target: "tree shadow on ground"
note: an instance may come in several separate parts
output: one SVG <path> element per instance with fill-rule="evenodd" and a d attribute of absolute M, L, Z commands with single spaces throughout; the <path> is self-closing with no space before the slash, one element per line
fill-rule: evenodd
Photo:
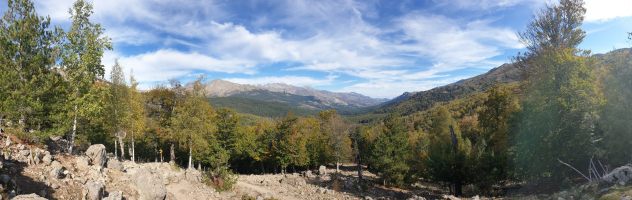
<path fill-rule="evenodd" d="M 319 177 L 308 179 L 306 183 L 310 184 L 342 193 L 343 192 L 357 197 L 361 199 L 365 197 L 370 197 L 374 199 L 382 197 L 388 197 L 392 199 L 406 199 L 415 195 L 429 199 L 441 199 L 441 195 L 435 191 L 422 189 L 409 190 L 397 188 L 389 188 L 378 184 L 376 179 L 368 176 L 364 177 L 361 184 L 358 184 L 358 178 L 356 174 L 352 175 L 346 175 L 339 173 L 332 173 L 329 180 L 324 180 Z M 340 166 L 340 171 L 352 171 L 357 170 L 357 166 Z"/>
<path fill-rule="evenodd" d="M 28 194 L 34 193 L 41 196 L 43 191 L 45 194 L 44 198 L 50 199 L 54 199 L 53 195 L 55 191 L 49 186 L 42 182 L 36 180 L 24 174 L 27 164 L 22 162 L 12 161 L 5 160 L 3 163 L 3 168 L 0 174 L 7 175 L 11 179 L 7 185 L 5 189 L 8 192 L 15 190 L 17 195 Z"/>

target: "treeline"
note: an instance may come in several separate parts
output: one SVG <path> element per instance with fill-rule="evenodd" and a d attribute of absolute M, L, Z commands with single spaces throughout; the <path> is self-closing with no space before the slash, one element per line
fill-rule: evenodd
<path fill-rule="evenodd" d="M 393 113 L 372 124 L 352 123 L 332 110 L 321 112 L 317 115 L 299 117 L 289 114 L 280 119 L 255 118 L 227 109 L 214 109 L 205 95 L 201 78 L 185 86 L 176 81 L 147 91 L 140 91 L 132 75 L 126 76 L 118 62 L 112 68 L 108 82 L 101 61 L 103 51 L 112 48 L 100 25 L 91 22 L 92 6 L 82 0 L 76 1 L 71 10 L 71 27 L 67 30 L 51 26 L 49 18 L 38 16 L 30 0 L 8 0 L 8 8 L 0 23 L 0 127 L 32 143 L 42 143 L 51 136 L 64 136 L 71 144 L 66 151 L 71 153 L 95 143 L 103 143 L 122 160 L 174 162 L 182 166 L 203 168 L 220 175 L 230 170 L 246 173 L 277 173 L 316 168 L 321 165 L 337 166 L 341 163 L 354 162 L 377 174 L 385 185 L 403 186 L 420 181 L 444 182 L 459 196 L 464 185 L 473 185 L 479 192 L 494 193 L 494 187 L 510 182 L 524 182 L 553 188 L 583 181 L 582 176 L 567 166 L 585 169 L 593 160 L 614 167 L 630 162 L 632 137 L 632 81 L 632 51 L 624 50 L 604 55 L 598 60 L 588 52 L 577 48 L 586 33 L 580 28 L 585 10 L 582 0 L 563 0 L 542 10 L 520 35 L 529 51 L 516 57 L 516 65 L 520 67 L 526 80 L 518 84 L 499 85 L 483 93 L 478 93 L 416 113 L 404 115 Z"/>

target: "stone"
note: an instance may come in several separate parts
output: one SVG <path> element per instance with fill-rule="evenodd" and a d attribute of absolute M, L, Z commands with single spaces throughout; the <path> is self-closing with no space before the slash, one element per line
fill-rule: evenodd
<path fill-rule="evenodd" d="M 152 173 L 148 170 L 143 168 L 139 168 L 133 176 L 133 180 L 138 191 L 140 200 L 163 200 L 166 198 L 167 194 L 166 188 L 161 177 L 156 174 Z"/>
<path fill-rule="evenodd" d="M 303 176 L 307 178 L 312 178 L 313 176 L 313 174 L 311 170 L 307 170 L 303 172 Z"/>
<path fill-rule="evenodd" d="M 610 172 L 602 177 L 602 180 L 608 183 L 613 184 L 625 185 L 632 180 L 632 167 L 625 165 L 627 166 L 622 166 L 615 169 Z"/>
<path fill-rule="evenodd" d="M 81 156 L 75 158 L 75 168 L 76 168 L 81 171 L 84 171 L 88 169 L 89 167 L 89 159 L 85 157 Z"/>
<path fill-rule="evenodd" d="M 52 163 L 53 159 L 51 155 L 49 154 L 45 154 L 42 159 L 43 164 L 48 166 L 49 165 Z"/>
<path fill-rule="evenodd" d="M 199 170 L 191 169 L 187 169 L 185 172 L 185 178 L 190 182 L 194 183 L 198 183 L 202 181 L 202 174 Z"/>
<path fill-rule="evenodd" d="M 320 166 L 318 171 L 320 176 L 326 175 L 327 174 L 327 170 L 325 166 L 322 165 Z"/>
<path fill-rule="evenodd" d="M 53 165 L 51 168 L 51 172 L 50 170 L 49 174 L 51 178 L 60 179 L 64 177 L 64 168 L 60 165 Z"/>
<path fill-rule="evenodd" d="M 107 164 L 107 168 L 110 169 L 119 171 L 123 171 L 123 166 L 121 162 L 116 159 L 112 158 L 109 158 Z"/>
<path fill-rule="evenodd" d="M 102 200 L 121 200 L 123 199 L 123 195 L 121 191 L 112 191 L 114 192 L 110 192 L 107 197 Z"/>
<path fill-rule="evenodd" d="M 22 195 L 15 196 L 12 200 L 46 200 L 46 198 L 41 197 L 38 195 L 34 193 L 30 194 Z"/>
<path fill-rule="evenodd" d="M 6 175 L 7 174 L 4 174 L 0 175 L 0 182 L 1 180 L 3 185 L 7 185 L 11 179 L 10 176 Z"/>
<path fill-rule="evenodd" d="M 86 154 L 91 165 L 95 165 L 103 167 L 105 166 L 107 160 L 106 155 L 106 149 L 104 145 L 102 144 L 94 144 L 96 145 L 92 145 L 86 150 Z"/>
<path fill-rule="evenodd" d="M 290 185 L 295 186 L 302 186 L 306 185 L 306 182 L 304 178 L 297 176 L 286 176 L 280 180 L 281 183 Z"/>
<path fill-rule="evenodd" d="M 98 181 L 88 181 L 84 186 L 84 187 L 82 191 L 82 199 L 87 200 L 100 200 L 102 199 L 104 195 L 103 195 L 105 187 L 105 183 Z"/>

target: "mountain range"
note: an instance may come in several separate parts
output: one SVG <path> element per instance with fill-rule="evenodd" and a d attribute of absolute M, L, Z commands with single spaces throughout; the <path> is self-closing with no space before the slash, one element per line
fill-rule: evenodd
<path fill-rule="evenodd" d="M 274 83 L 258 85 L 240 84 L 218 79 L 208 82 L 204 86 L 205 92 L 214 106 L 231 108 L 241 112 L 270 117 L 275 117 L 282 116 L 290 112 L 301 115 L 306 114 L 314 114 L 321 110 L 331 109 L 335 109 L 342 114 L 350 114 L 362 112 L 367 108 L 379 105 L 389 99 L 379 99 L 373 98 L 356 93 L 345 93 L 320 90 L 307 87 L 300 87 L 282 83 Z"/>

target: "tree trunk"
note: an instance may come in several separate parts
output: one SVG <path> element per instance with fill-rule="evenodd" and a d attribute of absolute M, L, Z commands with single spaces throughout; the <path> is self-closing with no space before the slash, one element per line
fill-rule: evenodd
<path fill-rule="evenodd" d="M 336 162 L 336 173 L 339 173 L 339 167 L 340 163 L 338 162 Z"/>
<path fill-rule="evenodd" d="M 114 140 L 115 144 L 114 143 L 114 148 L 115 158 L 118 159 L 118 149 L 117 151 L 118 145 L 117 140 Z"/>
<path fill-rule="evenodd" d="M 462 196 L 462 182 L 460 181 L 456 181 L 454 184 L 454 188 L 455 196 L 460 197 Z"/>
<path fill-rule="evenodd" d="M 189 154 L 188 165 L 188 169 L 192 169 L 193 165 L 192 167 L 192 143 L 193 142 L 189 141 Z"/>
<path fill-rule="evenodd" d="M 170 148 L 170 162 L 174 162 L 175 163 L 176 156 L 175 155 L 175 148 L 173 143 L 171 143 Z"/>
<path fill-rule="evenodd" d="M 131 134 L 132 132 L 131 139 L 131 148 L 132 146 L 131 154 L 131 158 L 132 162 L 135 162 L 135 146 L 134 133 L 132 130 Z"/>
<path fill-rule="evenodd" d="M 124 160 L 125 159 L 124 146 L 124 142 L 122 137 L 118 137 L 120 147 L 121 151 L 121 160 Z"/>
<path fill-rule="evenodd" d="M 72 154 L 74 143 L 75 137 L 76 137 L 77 119 L 77 105 L 74 105 L 74 111 L 73 124 L 71 137 L 69 147 L 69 154 Z"/>

